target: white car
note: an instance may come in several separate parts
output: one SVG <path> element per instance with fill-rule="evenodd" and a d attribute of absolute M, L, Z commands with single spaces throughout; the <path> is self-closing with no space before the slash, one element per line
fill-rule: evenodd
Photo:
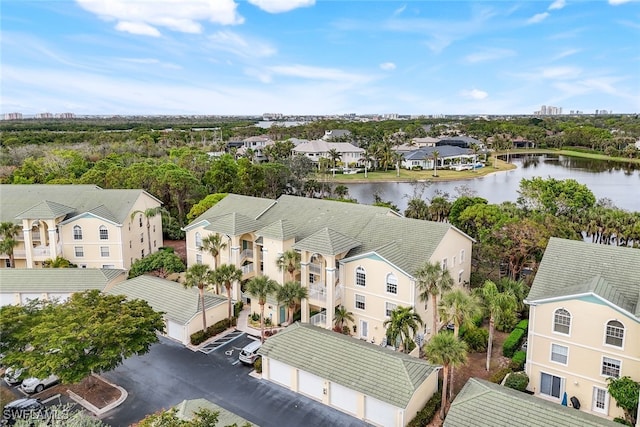
<path fill-rule="evenodd" d="M 33 377 L 25 379 L 21 384 L 21 388 L 24 392 L 29 393 L 38 393 L 44 390 L 45 388 L 57 383 L 59 381 L 59 377 L 55 375 L 51 375 L 44 379 L 40 379 Z"/>
<path fill-rule="evenodd" d="M 19 385 L 22 381 L 21 376 L 23 372 L 23 368 L 19 368 L 15 369 L 11 367 L 8 367 L 5 371 L 4 377 L 4 381 L 10 386 Z"/>

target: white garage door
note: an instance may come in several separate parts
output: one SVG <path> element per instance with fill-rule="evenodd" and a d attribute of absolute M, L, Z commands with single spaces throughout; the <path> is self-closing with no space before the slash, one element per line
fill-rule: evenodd
<path fill-rule="evenodd" d="M 318 400 L 322 400 L 324 385 L 324 380 L 316 375 L 303 371 L 299 371 L 298 384 L 300 392 L 308 396 Z"/>
<path fill-rule="evenodd" d="M 330 405 L 351 414 L 357 415 L 359 393 L 341 385 L 335 383 L 331 383 L 330 390 Z"/>
<path fill-rule="evenodd" d="M 51 301 L 56 300 L 61 303 L 66 301 L 70 296 L 70 293 L 66 292 L 68 293 L 49 293 L 48 296 Z"/>
<path fill-rule="evenodd" d="M 41 299 L 42 299 L 42 293 L 21 293 L 21 304 L 27 304 L 30 300 Z"/>
<path fill-rule="evenodd" d="M 15 294 L 13 293 L 1 293 L 0 296 L 0 306 L 9 305 L 13 305 L 15 302 Z"/>
<path fill-rule="evenodd" d="M 274 381 L 287 387 L 287 388 L 291 388 L 291 367 L 281 362 L 269 358 L 269 378 Z"/>
<path fill-rule="evenodd" d="M 385 427 L 396 427 L 396 414 L 398 409 L 389 404 L 369 396 L 365 396 L 365 419 L 377 425 Z"/>
<path fill-rule="evenodd" d="M 181 342 L 184 342 L 185 327 L 184 326 L 170 320 L 167 320 L 167 336 Z"/>

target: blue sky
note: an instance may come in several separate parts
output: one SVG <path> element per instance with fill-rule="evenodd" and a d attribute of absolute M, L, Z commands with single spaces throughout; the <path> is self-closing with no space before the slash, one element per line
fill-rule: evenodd
<path fill-rule="evenodd" d="M 1 75 L 0 112 L 100 114 L 194 114 L 243 115 L 269 113 L 298 114 L 531 114 L 545 104 L 592 114 L 596 110 L 610 110 L 616 113 L 640 113 L 640 2 L 633 0 L 473 1 L 203 0 L 1 0 Z"/>

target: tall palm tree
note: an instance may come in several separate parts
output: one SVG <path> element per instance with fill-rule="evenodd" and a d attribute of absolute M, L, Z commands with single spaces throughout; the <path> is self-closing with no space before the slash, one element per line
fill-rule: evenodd
<path fill-rule="evenodd" d="M 185 288 L 190 288 L 197 287 L 199 291 L 202 311 L 203 330 L 207 329 L 206 320 L 206 314 L 204 292 L 206 287 L 210 286 L 211 284 L 215 282 L 212 272 L 208 265 L 204 264 L 195 264 L 187 269 L 186 278 L 184 285 Z"/>
<path fill-rule="evenodd" d="M 213 275 L 214 281 L 217 287 L 220 283 L 225 287 L 227 291 L 228 305 L 228 317 L 231 322 L 232 317 L 231 290 L 233 282 L 239 282 L 242 278 L 243 274 L 241 270 L 234 265 L 228 264 L 222 264 L 213 271 Z"/>
<path fill-rule="evenodd" d="M 436 150 L 434 150 L 431 154 L 431 156 L 434 162 L 434 169 L 433 176 L 435 177 L 439 176 L 437 174 L 437 163 L 439 156 L 439 152 Z"/>
<path fill-rule="evenodd" d="M 453 284 L 453 279 L 447 269 L 443 269 L 440 263 L 436 262 L 432 263 L 428 261 L 416 272 L 417 285 L 419 293 L 419 299 L 426 303 L 431 296 L 433 311 L 433 328 L 432 335 L 436 334 L 439 328 L 438 317 L 437 300 L 441 294 L 452 288 Z"/>
<path fill-rule="evenodd" d="M 308 297 L 308 290 L 302 286 L 300 282 L 296 281 L 289 281 L 277 289 L 276 296 L 278 301 L 283 303 L 287 306 L 288 310 L 287 323 L 291 325 L 294 313 L 301 300 Z"/>
<path fill-rule="evenodd" d="M 208 252 L 212 256 L 214 261 L 213 268 L 215 269 L 217 266 L 220 252 L 227 248 L 227 243 L 223 241 L 223 236 L 218 233 L 214 233 L 202 239 L 201 248 L 203 251 Z M 216 293 L 220 294 L 220 290 L 216 282 Z"/>
<path fill-rule="evenodd" d="M 448 332 L 440 332 L 431 339 L 425 346 L 424 350 L 427 360 L 432 363 L 443 366 L 443 386 L 440 413 L 440 418 L 445 419 L 445 410 L 447 402 L 447 381 L 448 371 L 450 367 L 454 367 L 465 363 L 467 359 L 467 346 L 465 342 L 461 341 L 452 334 Z"/>
<path fill-rule="evenodd" d="M 280 255 L 276 260 L 276 264 L 280 272 L 281 271 L 285 270 L 289 273 L 291 282 L 295 280 L 295 274 L 300 268 L 301 256 L 298 252 L 293 249 L 289 249 Z"/>
<path fill-rule="evenodd" d="M 344 327 L 345 322 L 354 322 L 354 318 L 353 313 L 343 306 L 341 305 L 335 308 L 334 321 L 334 326 L 339 326 L 342 331 Z"/>
<path fill-rule="evenodd" d="M 336 165 L 337 161 L 341 160 L 341 154 L 337 149 L 333 148 L 328 151 L 328 154 L 332 162 L 333 166 L 333 177 L 335 177 L 335 173 Z"/>
<path fill-rule="evenodd" d="M 149 248 L 149 254 L 153 253 L 152 252 L 151 233 L 151 226 L 150 219 L 160 214 L 168 212 L 163 208 L 159 206 L 157 207 L 150 208 L 143 210 L 136 210 L 132 212 L 130 216 L 131 220 L 133 220 L 137 214 L 141 214 L 146 218 L 147 237 Z"/>
<path fill-rule="evenodd" d="M 372 157 L 368 148 L 366 148 L 364 152 L 362 157 L 358 160 L 364 163 L 365 173 L 365 178 L 368 178 L 368 171 L 370 163 L 373 161 L 373 157 Z"/>
<path fill-rule="evenodd" d="M 259 303 L 261 312 L 260 315 L 261 341 L 264 342 L 264 306 L 269 295 L 277 292 L 279 286 L 277 282 L 265 276 L 256 276 L 247 283 L 246 290 L 248 293 L 257 298 Z"/>
<path fill-rule="evenodd" d="M 393 161 L 395 162 L 396 168 L 397 177 L 401 176 L 400 175 L 400 165 L 404 157 L 402 153 L 397 152 L 393 152 L 392 157 Z"/>
<path fill-rule="evenodd" d="M 438 306 L 440 318 L 445 322 L 454 324 L 454 337 L 458 338 L 460 327 L 469 325 L 475 317 L 482 313 L 481 307 L 481 303 L 478 297 L 467 292 L 461 289 L 454 289 L 444 294 Z M 451 399 L 453 390 L 454 378 L 454 369 L 452 366 L 450 374 L 450 381 L 451 385 L 449 395 Z"/>
<path fill-rule="evenodd" d="M 341 184 L 341 185 L 336 186 L 334 190 L 334 194 L 339 198 L 343 199 L 344 198 L 348 195 L 349 190 L 347 186 Z"/>
<path fill-rule="evenodd" d="M 15 267 L 14 260 L 14 249 L 19 243 L 16 238 L 22 231 L 22 226 L 11 222 L 0 222 L 0 237 L 2 240 L 0 243 L 0 252 L 9 256 L 9 263 L 12 268 Z"/>
<path fill-rule="evenodd" d="M 498 319 L 515 310 L 517 306 L 517 302 L 513 294 L 505 292 L 500 292 L 494 282 L 487 280 L 482 287 L 477 289 L 478 294 L 482 300 L 484 309 L 489 317 L 489 331 L 486 366 L 486 370 L 489 371 L 491 358 L 493 337 L 495 328 L 495 324 Z"/>
<path fill-rule="evenodd" d="M 402 343 L 402 349 L 404 353 L 409 353 L 410 349 L 410 344 L 416 332 L 424 323 L 419 315 L 413 311 L 413 307 L 404 307 L 400 306 L 391 311 L 390 318 L 383 322 L 383 326 L 387 328 L 387 337 L 394 346 L 399 338 Z"/>
<path fill-rule="evenodd" d="M 427 220 L 429 217 L 429 207 L 426 201 L 418 197 L 414 197 L 408 201 L 408 205 L 404 212 L 404 216 L 408 218 Z"/>

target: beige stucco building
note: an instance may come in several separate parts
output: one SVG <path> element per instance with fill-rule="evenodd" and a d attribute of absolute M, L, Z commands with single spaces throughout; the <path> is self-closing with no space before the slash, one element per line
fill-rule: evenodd
<path fill-rule="evenodd" d="M 552 238 L 548 245 L 526 301 L 530 308 L 526 371 L 530 379 L 529 388 L 536 396 L 561 404 L 566 395 L 566 404 L 587 412 L 611 419 L 622 416 L 623 412 L 609 395 L 607 389 L 607 378 L 628 376 L 640 382 L 640 250 Z"/>
<path fill-rule="evenodd" d="M 210 254 L 201 249 L 203 238 L 218 232 L 228 245 L 219 255 L 218 263 L 231 263 L 242 269 L 244 281 L 258 275 L 266 275 L 281 284 L 291 279 L 286 271 L 279 271 L 276 261 L 281 254 L 292 249 L 301 253 L 301 266 L 296 278 L 308 291 L 309 297 L 302 301 L 302 322 L 329 328 L 334 325 L 334 309 L 341 305 L 354 314 L 354 322 L 349 325 L 356 337 L 381 344 L 386 334 L 383 324 L 392 309 L 399 306 L 413 306 L 427 324 L 421 334 L 431 334 L 433 330 L 430 301 L 419 301 L 415 273 L 427 261 L 440 263 L 449 270 L 456 283 L 463 286 L 469 282 L 471 250 L 473 239 L 449 224 L 404 218 L 389 208 L 289 196 L 282 196 L 276 200 L 230 194 L 186 227 L 187 264 L 206 263 L 213 266 L 214 261 Z M 272 297 L 265 307 L 265 315 L 275 324 L 286 322 L 286 310 Z M 240 287 L 234 283 L 233 298 L 238 300 L 243 297 Z M 256 302 L 252 300 L 252 312 L 260 312 Z"/>
<path fill-rule="evenodd" d="M 150 216 L 146 213 L 161 206 L 159 200 L 143 190 L 129 189 L 105 189 L 92 185 L 0 185 L 0 221 L 13 223 L 22 227 L 21 231 L 14 239 L 18 242 L 13 251 L 15 268 L 39 268 L 47 260 L 60 256 L 83 268 L 104 268 L 129 269 L 134 261 L 158 250 L 163 244 L 161 215 Z M 9 254 L 0 254 L 0 269 L 10 265 Z"/>

